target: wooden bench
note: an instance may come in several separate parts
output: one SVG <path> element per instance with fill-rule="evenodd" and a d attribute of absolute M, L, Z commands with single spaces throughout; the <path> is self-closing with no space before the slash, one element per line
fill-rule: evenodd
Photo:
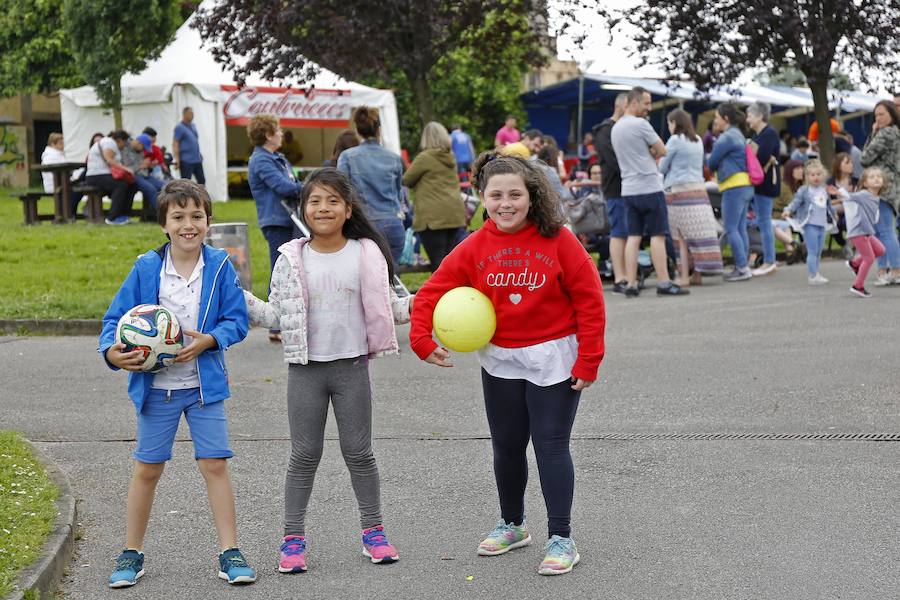
<path fill-rule="evenodd" d="M 15 194 L 23 204 L 24 220 L 24 225 L 33 225 L 37 224 L 42 220 L 55 220 L 55 214 L 44 214 L 42 215 L 38 213 L 38 202 L 41 198 L 53 196 L 42 192 L 25 192 Z"/>
<path fill-rule="evenodd" d="M 82 183 L 72 187 L 75 193 L 87 196 L 87 202 L 85 208 L 84 218 L 86 218 L 88 222 L 96 224 L 103 224 L 105 219 L 105 215 L 102 201 L 104 194 L 101 190 L 91 185 Z M 76 215 L 77 218 L 82 215 Z"/>

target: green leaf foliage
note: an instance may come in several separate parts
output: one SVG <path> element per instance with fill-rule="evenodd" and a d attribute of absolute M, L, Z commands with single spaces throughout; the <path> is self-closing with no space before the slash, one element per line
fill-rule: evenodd
<path fill-rule="evenodd" d="M 537 62 L 535 40 L 528 31 L 528 15 L 522 10 L 511 10 L 508 5 L 504 10 L 496 10 L 486 15 L 482 25 L 461 38 L 456 48 L 442 56 L 428 73 L 427 81 L 433 97 L 435 118 L 449 129 L 454 124 L 460 124 L 472 137 L 476 150 L 480 151 L 493 147 L 494 136 L 509 114 L 515 115 L 520 122 L 525 122 L 525 113 L 520 100 L 523 79 L 533 64 Z M 411 85 L 403 72 L 398 69 L 388 76 L 363 78 L 363 82 L 373 86 L 394 89 L 400 121 L 401 145 L 413 154 L 418 153 L 420 136 L 423 125 Z M 499 28 L 512 31 L 510 43 L 485 55 L 482 38 Z"/>
<path fill-rule="evenodd" d="M 138 3 L 127 0 L 63 0 L 63 12 L 67 33 L 80 70 L 86 82 L 94 87 L 101 101 L 106 107 L 121 109 L 120 79 L 127 73 L 137 73 L 144 69 L 149 61 L 157 57 L 171 40 L 180 22 L 180 3 L 174 0 L 142 0 Z"/>
<path fill-rule="evenodd" d="M 46 92 L 79 85 L 83 83 L 68 42 L 61 14 L 64 0 L 0 0 L 0 96 L 8 97 L 27 92 Z"/>

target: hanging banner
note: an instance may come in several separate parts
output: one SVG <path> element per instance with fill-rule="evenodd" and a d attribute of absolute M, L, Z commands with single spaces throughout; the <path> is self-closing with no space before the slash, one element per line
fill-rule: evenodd
<path fill-rule="evenodd" d="M 222 90 L 225 94 L 223 109 L 226 124 L 243 126 L 248 124 L 253 116 L 266 114 L 278 117 L 281 127 L 334 127 L 339 128 L 348 126 L 353 107 L 351 103 L 351 90 L 332 90 L 314 89 L 307 91 L 293 88 L 253 87 L 239 87 L 231 85 L 221 85 Z"/>

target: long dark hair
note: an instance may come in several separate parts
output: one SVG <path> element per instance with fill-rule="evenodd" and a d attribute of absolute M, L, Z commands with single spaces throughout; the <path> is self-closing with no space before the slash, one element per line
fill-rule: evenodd
<path fill-rule="evenodd" d="M 900 111 L 897 107 L 892 101 L 886 100 L 880 100 L 876 105 L 876 107 L 880 106 L 884 108 L 888 112 L 890 116 L 892 121 L 892 125 L 900 128 Z"/>
<path fill-rule="evenodd" d="M 359 145 L 359 138 L 354 131 L 348 129 L 342 131 L 337 137 L 333 148 L 332 159 L 332 166 L 337 166 L 337 162 L 340 155 L 343 151 L 349 148 L 354 147 Z"/>
<path fill-rule="evenodd" d="M 360 199 L 355 187 L 347 176 L 333 167 L 326 167 L 315 170 L 304 179 L 300 197 L 300 216 L 312 235 L 312 231 L 305 219 L 305 209 L 310 195 L 316 187 L 321 186 L 330 188 L 351 208 L 352 214 L 345 222 L 342 229 L 342 233 L 346 238 L 357 240 L 367 238 L 376 243 L 384 257 L 388 267 L 389 281 L 393 281 L 395 274 L 393 260 L 389 247 L 384 237 L 371 223 L 367 217 L 365 208 Z"/>
<path fill-rule="evenodd" d="M 803 164 L 801 161 L 793 160 L 788 160 L 783 167 L 783 181 L 790 189 L 794 194 L 803 184 L 803 180 L 798 180 L 794 178 L 793 173 L 796 168 L 803 168 Z"/>
<path fill-rule="evenodd" d="M 506 174 L 514 174 L 522 177 L 529 195 L 530 205 L 526 218 L 537 225 L 539 234 L 545 237 L 555 237 L 564 223 L 560 210 L 560 200 L 542 171 L 520 158 L 512 156 L 504 156 L 491 152 L 484 152 L 474 162 L 473 169 L 477 186 L 482 195 L 490 178 L 495 175 Z"/>
<path fill-rule="evenodd" d="M 682 109 L 676 109 L 667 114 L 667 120 L 675 124 L 675 130 L 673 135 L 683 134 L 689 142 L 695 142 L 699 140 L 692 122 L 691 115 Z"/>

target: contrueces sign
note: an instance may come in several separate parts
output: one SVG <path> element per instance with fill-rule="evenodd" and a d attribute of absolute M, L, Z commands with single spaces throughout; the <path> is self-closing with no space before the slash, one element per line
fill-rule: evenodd
<path fill-rule="evenodd" d="M 221 85 L 225 98 L 223 108 L 226 125 L 247 125 L 253 116 L 265 114 L 276 116 L 283 127 L 346 127 L 349 122 L 353 106 L 350 101 L 351 90 L 312 89 L 308 90 L 289 88 L 257 87 L 239 87 L 231 85 Z"/>

